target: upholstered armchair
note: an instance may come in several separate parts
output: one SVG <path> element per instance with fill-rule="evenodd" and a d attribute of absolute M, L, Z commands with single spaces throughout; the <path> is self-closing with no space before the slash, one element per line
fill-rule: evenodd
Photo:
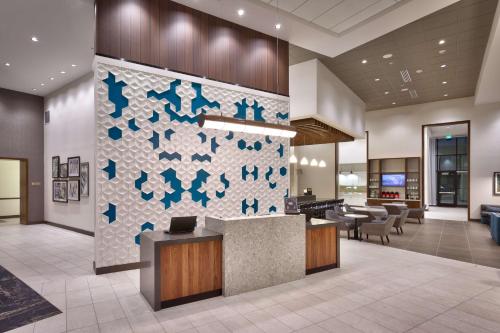
<path fill-rule="evenodd" d="M 365 223 L 361 225 L 360 229 L 361 235 L 365 233 L 368 240 L 369 235 L 376 235 L 380 236 L 381 241 L 384 246 L 384 235 L 386 238 L 388 243 L 390 242 L 389 237 L 390 232 L 396 220 L 396 215 L 390 215 L 387 219 L 380 222 Z"/>
<path fill-rule="evenodd" d="M 410 208 L 409 211 L 408 218 L 415 219 L 417 219 L 419 224 L 422 224 L 421 219 L 425 218 L 424 217 L 425 208 Z"/>
<path fill-rule="evenodd" d="M 409 209 L 406 209 L 402 210 L 400 215 L 397 217 L 396 218 L 394 225 L 398 234 L 400 230 L 402 234 L 403 232 L 403 228 L 402 228 L 406 222 L 407 218 L 409 214 Z"/>
<path fill-rule="evenodd" d="M 338 226 L 339 230 L 342 230 L 347 231 L 347 236 L 349 240 L 350 238 L 350 231 L 355 229 L 355 222 L 353 218 L 346 217 L 338 214 L 333 210 L 327 210 L 325 213 L 325 217 L 327 220 L 331 220 L 335 221 L 340 222 Z"/>

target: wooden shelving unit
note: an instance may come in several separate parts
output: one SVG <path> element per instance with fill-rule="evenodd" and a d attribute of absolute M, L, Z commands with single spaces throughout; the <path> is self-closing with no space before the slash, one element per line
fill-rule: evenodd
<path fill-rule="evenodd" d="M 368 182 L 367 200 L 369 205 L 379 205 L 385 202 L 401 201 L 407 203 L 408 206 L 412 208 L 421 206 L 422 193 L 421 180 L 421 161 L 420 157 L 405 157 L 403 158 L 373 159 L 369 159 L 368 172 L 367 176 Z M 404 186 L 400 187 L 394 187 L 382 186 L 382 174 L 405 174 L 405 180 Z M 383 192 L 395 192 L 399 193 L 399 198 L 384 198 L 382 195 Z"/>

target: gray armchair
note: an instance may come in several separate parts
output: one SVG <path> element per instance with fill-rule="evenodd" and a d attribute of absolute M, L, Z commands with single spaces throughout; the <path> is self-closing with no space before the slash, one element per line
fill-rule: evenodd
<path fill-rule="evenodd" d="M 410 208 L 409 211 L 408 218 L 415 219 L 417 219 L 419 224 L 423 223 L 422 222 L 421 219 L 425 218 L 424 217 L 425 208 Z"/>
<path fill-rule="evenodd" d="M 395 229 L 396 228 L 398 235 L 399 233 L 400 230 L 402 234 L 403 232 L 403 228 L 402 228 L 406 222 L 407 218 L 409 214 L 409 209 L 404 209 L 398 217 L 397 216 L 394 225 Z"/>
<path fill-rule="evenodd" d="M 363 233 L 366 234 L 366 238 L 368 239 L 370 235 L 376 235 L 380 236 L 382 244 L 384 244 L 384 235 L 386 238 L 388 243 L 390 242 L 389 237 L 390 232 L 396 220 L 397 216 L 391 215 L 386 219 L 380 222 L 365 223 L 360 226 L 361 237 Z"/>
<path fill-rule="evenodd" d="M 400 207 L 395 205 L 387 204 L 388 205 L 384 205 L 389 215 L 400 215 L 401 213 L 401 209 Z"/>
<path fill-rule="evenodd" d="M 325 217 L 327 220 L 331 220 L 336 221 L 341 223 L 338 226 L 339 230 L 343 230 L 347 231 L 347 236 L 349 240 L 350 238 L 350 231 L 355 229 L 355 222 L 353 218 L 342 216 L 338 214 L 333 210 L 327 210 L 325 213 Z"/>

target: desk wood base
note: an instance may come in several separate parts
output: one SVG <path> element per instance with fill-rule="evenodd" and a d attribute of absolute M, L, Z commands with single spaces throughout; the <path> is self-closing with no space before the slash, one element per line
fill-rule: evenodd
<path fill-rule="evenodd" d="M 311 274 L 339 267 L 338 266 L 339 260 L 339 251 L 338 228 L 335 226 L 322 226 L 324 227 L 312 228 L 308 228 L 306 231 L 306 274 Z"/>

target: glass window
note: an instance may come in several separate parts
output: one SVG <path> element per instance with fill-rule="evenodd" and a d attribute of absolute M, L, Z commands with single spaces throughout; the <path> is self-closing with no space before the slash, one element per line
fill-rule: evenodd
<path fill-rule="evenodd" d="M 459 137 L 461 138 L 457 138 L 457 154 L 467 154 L 467 151 L 468 141 L 466 137 Z"/>
<path fill-rule="evenodd" d="M 457 170 L 461 170 L 464 171 L 468 170 L 468 160 L 467 155 L 459 155 L 457 156 L 458 160 Z"/>
<path fill-rule="evenodd" d="M 438 139 L 437 142 L 437 154 L 440 155 L 452 155 L 456 154 L 456 139 Z"/>
<path fill-rule="evenodd" d="M 440 156 L 439 155 L 438 160 L 439 171 L 455 171 L 456 169 L 456 156 Z"/>

